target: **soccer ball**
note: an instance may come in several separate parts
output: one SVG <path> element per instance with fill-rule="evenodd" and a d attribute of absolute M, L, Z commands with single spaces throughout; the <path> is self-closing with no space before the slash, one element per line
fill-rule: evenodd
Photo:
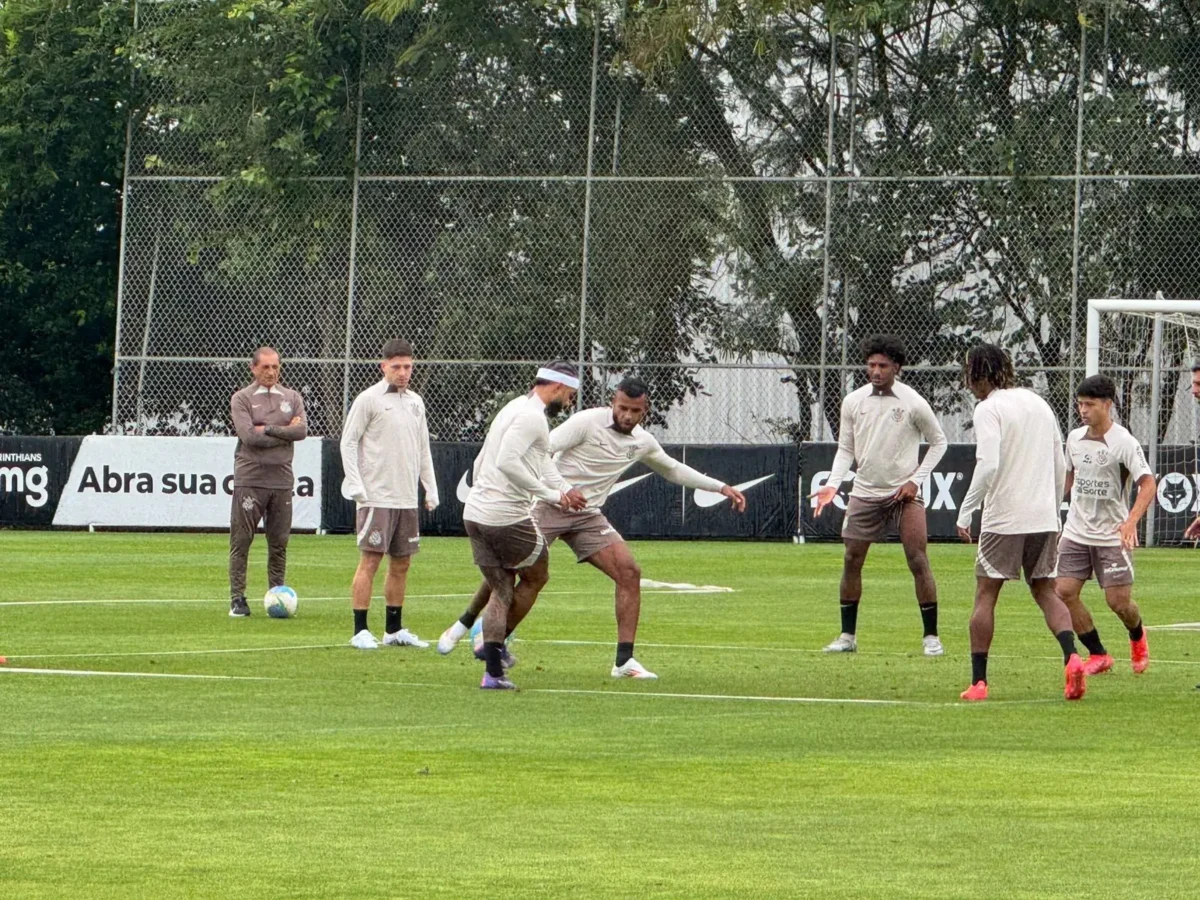
<path fill-rule="evenodd" d="M 271 588 L 264 597 L 264 607 L 269 617 L 274 618 L 288 618 L 296 614 L 298 598 L 296 593 L 292 588 L 285 586 L 277 586 Z"/>

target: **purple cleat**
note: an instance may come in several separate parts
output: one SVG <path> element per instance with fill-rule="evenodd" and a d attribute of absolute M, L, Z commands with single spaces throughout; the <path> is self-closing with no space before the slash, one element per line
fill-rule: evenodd
<path fill-rule="evenodd" d="M 485 672 L 480 685 L 481 690 L 517 690 L 516 685 L 510 681 L 507 677 L 493 677 Z"/>

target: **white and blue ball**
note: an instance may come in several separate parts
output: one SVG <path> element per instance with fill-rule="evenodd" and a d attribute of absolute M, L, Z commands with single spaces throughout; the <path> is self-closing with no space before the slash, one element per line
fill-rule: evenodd
<path fill-rule="evenodd" d="M 264 597 L 264 605 L 267 615 L 272 618 L 285 619 L 296 615 L 298 600 L 297 594 L 292 588 L 285 586 L 277 586 L 271 588 Z"/>

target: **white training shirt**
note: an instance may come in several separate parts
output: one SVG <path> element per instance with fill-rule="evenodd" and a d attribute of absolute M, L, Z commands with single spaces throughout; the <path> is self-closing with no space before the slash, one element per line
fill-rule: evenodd
<path fill-rule="evenodd" d="M 598 513 L 618 480 L 628 469 L 641 462 L 672 483 L 696 489 L 718 492 L 725 484 L 703 474 L 670 457 L 654 437 L 638 425 L 627 435 L 615 429 L 612 408 L 605 407 L 579 411 L 550 433 L 550 450 L 554 454 L 557 468 L 563 477 L 584 494 L 588 504 L 584 512 Z"/>
<path fill-rule="evenodd" d="M 888 497 L 909 481 L 922 486 L 946 451 L 947 439 L 929 403 L 914 389 L 895 380 L 890 391 L 880 392 L 871 383 L 848 394 L 842 401 L 838 449 L 826 486 L 839 487 L 855 461 L 859 465 L 850 496 L 875 499 Z M 930 445 L 923 461 L 918 464 L 919 448 L 922 439 Z"/>
<path fill-rule="evenodd" d="M 396 391 L 384 379 L 359 394 L 354 400 L 343 427 L 340 448 L 345 477 L 342 486 L 343 497 L 355 500 L 357 508 L 418 509 L 418 479 L 425 489 L 427 502 L 436 506 L 440 500 L 433 468 L 425 406 L 420 396 L 410 390 Z"/>
<path fill-rule="evenodd" d="M 975 407 L 973 418 L 976 441 L 976 465 L 971 483 L 959 512 L 957 523 L 961 528 L 970 528 L 972 513 L 983 503 L 982 532 L 1001 534 L 1030 534 L 1060 531 L 1060 505 L 1064 493 L 1066 468 L 1062 448 L 1062 435 L 1054 412 L 1044 399 L 1034 392 L 1023 388 L 995 390 Z"/>
<path fill-rule="evenodd" d="M 509 525 L 531 518 L 531 503 L 534 498 L 557 504 L 570 486 L 564 482 L 549 456 L 549 428 L 544 404 L 535 392 L 511 400 L 495 417 L 474 465 L 472 486 L 463 513 L 464 520 L 491 526 Z"/>
<path fill-rule="evenodd" d="M 1114 422 L 1108 431 L 1099 439 L 1088 438 L 1088 427 L 1078 428 L 1069 434 L 1066 444 L 1066 468 L 1074 473 L 1070 507 L 1063 530 L 1064 537 L 1081 544 L 1093 546 L 1121 546 L 1119 528 L 1130 514 L 1127 500 L 1131 484 L 1152 473 L 1147 463 L 1140 445 L 1128 430 Z"/>

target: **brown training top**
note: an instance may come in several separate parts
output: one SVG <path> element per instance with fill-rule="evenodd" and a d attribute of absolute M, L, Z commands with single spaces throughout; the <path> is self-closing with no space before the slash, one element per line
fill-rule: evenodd
<path fill-rule="evenodd" d="M 254 381 L 231 397 L 231 416 L 238 439 L 234 465 L 234 486 L 262 488 L 276 490 L 293 490 L 294 480 L 292 464 L 294 442 L 305 439 L 308 425 L 303 421 L 296 425 L 288 425 L 295 416 L 305 416 L 303 399 L 297 391 L 278 385 L 272 386 L 270 390 Z M 262 434 L 255 430 L 255 425 L 267 426 Z"/>

